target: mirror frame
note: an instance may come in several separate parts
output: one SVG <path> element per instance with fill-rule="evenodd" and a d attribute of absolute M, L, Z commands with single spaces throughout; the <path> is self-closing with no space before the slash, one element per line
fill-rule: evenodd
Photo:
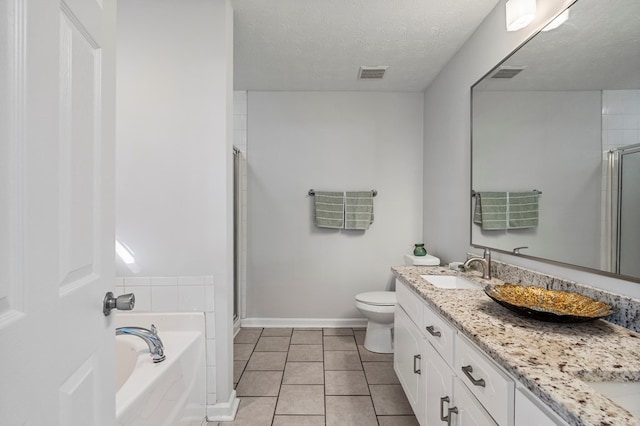
<path fill-rule="evenodd" d="M 473 193 L 473 99 L 474 88 L 488 76 L 492 74 L 495 70 L 508 60 L 536 36 L 541 33 L 543 28 L 555 19 L 556 17 L 576 4 L 580 0 L 575 0 L 556 14 L 537 30 L 528 37 L 512 51 L 487 72 L 470 87 L 470 174 L 469 197 L 469 237 L 470 247 L 477 248 L 489 249 L 495 252 L 501 253 L 525 259 L 537 261 L 553 265 L 595 274 L 632 282 L 640 283 L 640 277 L 630 276 L 584 266 L 568 263 L 546 258 L 528 255 L 520 253 L 515 253 L 501 249 L 473 243 L 473 215 L 474 217 Z"/>

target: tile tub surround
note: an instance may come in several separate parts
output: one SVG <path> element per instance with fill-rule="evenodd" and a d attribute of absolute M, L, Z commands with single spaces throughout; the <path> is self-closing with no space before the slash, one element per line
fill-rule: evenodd
<path fill-rule="evenodd" d="M 135 313 L 146 312 L 205 312 L 206 326 L 207 397 L 207 405 L 213 405 L 217 403 L 216 384 L 216 348 L 214 288 L 214 277 L 210 275 L 190 275 L 188 276 L 135 276 L 117 277 L 115 283 L 115 294 L 118 295 L 130 292 L 135 294 L 136 303 L 134 309 Z"/>
<path fill-rule="evenodd" d="M 393 273 L 486 353 L 491 358 L 530 390 L 571 425 L 640 425 L 640 420 L 580 380 L 603 381 L 640 381 L 640 334 L 602 320 L 576 324 L 562 324 L 542 322 L 519 316 L 489 299 L 482 290 L 445 290 L 434 287 L 419 276 L 423 274 L 455 275 L 454 271 L 440 267 L 424 267 L 405 266 L 392 268 Z M 487 284 L 476 271 L 465 275 L 478 283 Z M 490 282 L 497 284 L 504 283 L 495 278 Z"/>
<path fill-rule="evenodd" d="M 557 277 L 499 261 L 493 259 L 492 264 L 492 275 L 500 280 L 514 284 L 531 285 L 543 287 L 550 290 L 556 290 L 572 292 L 586 296 L 596 300 L 604 302 L 612 306 L 616 310 L 614 314 L 606 318 L 606 320 L 613 323 L 640 333 L 640 300 L 606 291 L 593 287 Z"/>

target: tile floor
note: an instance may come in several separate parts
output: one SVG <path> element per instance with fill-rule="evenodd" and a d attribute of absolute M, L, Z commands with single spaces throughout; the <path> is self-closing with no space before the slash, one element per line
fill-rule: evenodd
<path fill-rule="evenodd" d="M 235 422 L 209 422 L 208 426 L 412 426 L 419 425 L 394 372 L 392 354 L 378 354 L 367 351 L 363 346 L 365 330 L 348 328 L 326 329 L 242 328 L 234 340 L 234 383 L 240 403 Z"/>

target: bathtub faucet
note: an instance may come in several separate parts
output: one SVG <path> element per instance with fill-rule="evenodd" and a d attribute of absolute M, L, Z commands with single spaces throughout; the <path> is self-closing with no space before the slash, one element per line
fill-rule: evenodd
<path fill-rule="evenodd" d="M 122 327 L 116 328 L 116 335 L 131 335 L 139 337 L 147 343 L 151 355 L 154 363 L 158 363 L 165 360 L 164 347 L 162 342 L 157 333 L 157 329 L 153 323 L 150 329 L 139 327 Z"/>

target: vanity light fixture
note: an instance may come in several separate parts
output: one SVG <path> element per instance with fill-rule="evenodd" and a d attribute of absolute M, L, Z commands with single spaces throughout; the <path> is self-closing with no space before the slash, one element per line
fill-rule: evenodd
<path fill-rule="evenodd" d="M 505 7 L 506 9 L 506 25 L 507 31 L 517 31 L 527 26 L 534 20 L 536 13 L 536 0 L 507 0 Z"/>
<path fill-rule="evenodd" d="M 552 30 L 557 28 L 567 21 L 569 17 L 569 9 L 568 9 L 559 15 L 541 30 L 545 32 Z"/>

